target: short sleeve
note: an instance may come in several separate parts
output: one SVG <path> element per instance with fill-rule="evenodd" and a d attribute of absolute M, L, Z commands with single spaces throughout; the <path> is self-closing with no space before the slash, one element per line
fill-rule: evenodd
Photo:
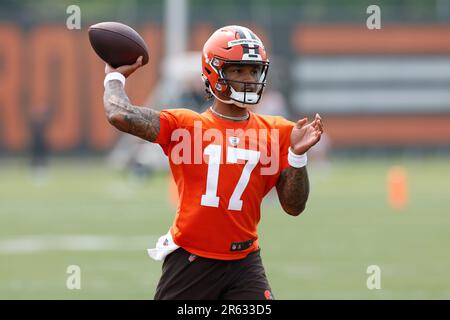
<path fill-rule="evenodd" d="M 165 109 L 160 111 L 160 130 L 158 136 L 154 142 L 160 145 L 167 156 L 171 143 L 172 134 L 175 129 L 185 127 L 189 127 L 193 121 L 197 114 L 193 111 L 188 109 Z"/>
<path fill-rule="evenodd" d="M 178 123 L 177 119 L 176 114 L 168 110 L 161 110 L 160 113 L 160 130 L 158 135 L 155 141 L 155 143 L 159 144 L 163 149 L 166 152 L 165 148 L 169 146 L 171 139 L 172 132 L 178 127 Z"/>

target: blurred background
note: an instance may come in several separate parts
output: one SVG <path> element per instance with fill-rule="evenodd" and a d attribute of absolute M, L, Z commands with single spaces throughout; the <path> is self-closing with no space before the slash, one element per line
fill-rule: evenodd
<path fill-rule="evenodd" d="M 102 104 L 104 64 L 91 49 L 87 34 L 89 25 L 104 21 L 119 21 L 136 29 L 146 41 L 150 51 L 150 63 L 127 80 L 126 90 L 134 104 L 151 106 L 156 109 L 187 107 L 200 112 L 209 106 L 200 76 L 200 54 L 204 41 L 219 27 L 232 24 L 246 25 L 261 37 L 269 53 L 270 62 L 268 87 L 256 112 L 283 116 L 292 120 L 321 113 L 327 134 L 310 153 L 311 194 L 306 211 L 296 218 L 284 214 L 273 192 L 264 201 L 259 231 L 264 263 L 275 297 L 279 299 L 449 299 L 450 235 L 450 0 L 294 0 L 208 1 L 204 0 L 112 1 L 0 0 L 0 299 L 152 299 L 162 265 L 150 259 L 146 252 L 169 227 L 174 216 L 177 200 L 165 157 L 159 147 L 120 133 L 107 122 Z M 375 3 L 381 10 L 381 30 L 368 30 L 366 22 L 371 15 L 366 9 Z M 66 284 L 70 265 L 79 265 L 81 272 L 81 289 L 69 290 Z M 370 290 L 367 286 L 371 264 L 381 269 L 381 288 Z M 76 27 L 78 13 L 80 25 Z"/>

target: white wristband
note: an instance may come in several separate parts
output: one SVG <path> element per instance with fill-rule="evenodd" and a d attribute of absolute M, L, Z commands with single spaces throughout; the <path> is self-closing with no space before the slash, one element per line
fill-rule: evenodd
<path fill-rule="evenodd" d="M 125 81 L 126 79 L 121 73 L 117 72 L 110 72 L 112 73 L 108 73 L 105 77 L 104 82 L 105 89 L 106 88 L 107 82 L 113 80 L 118 80 L 123 84 L 121 85 L 125 86 Z"/>
<path fill-rule="evenodd" d="M 301 155 L 298 155 L 293 152 L 289 146 L 288 153 L 288 161 L 289 165 L 296 168 L 300 168 L 306 166 L 307 162 L 307 154 L 305 153 Z"/>

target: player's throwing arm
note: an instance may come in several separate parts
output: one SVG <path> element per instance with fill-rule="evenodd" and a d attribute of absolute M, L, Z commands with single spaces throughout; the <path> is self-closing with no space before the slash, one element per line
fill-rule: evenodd
<path fill-rule="evenodd" d="M 95 51 L 102 60 L 106 62 L 105 71 L 106 75 L 104 83 L 105 88 L 104 99 L 104 106 L 106 115 L 109 122 L 119 130 L 139 137 L 145 140 L 153 142 L 159 134 L 160 127 L 159 112 L 151 109 L 132 105 L 124 89 L 126 78 L 139 68 L 148 63 L 149 59 L 148 48 L 143 39 L 135 30 L 128 26 L 117 22 L 104 22 L 93 25 L 89 29 L 89 39 L 92 46 Z"/>

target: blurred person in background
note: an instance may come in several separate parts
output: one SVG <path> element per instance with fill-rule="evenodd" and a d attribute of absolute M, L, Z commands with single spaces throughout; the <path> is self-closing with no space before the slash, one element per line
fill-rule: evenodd
<path fill-rule="evenodd" d="M 281 116 L 287 119 L 291 118 L 287 105 L 286 99 L 280 91 L 268 88 L 264 94 L 264 96 L 261 101 L 257 106 L 253 108 L 253 111 L 263 115 Z"/>
<path fill-rule="evenodd" d="M 298 216 L 305 208 L 309 193 L 309 183 L 306 167 L 306 152 L 319 141 L 323 130 L 322 122 L 318 113 L 310 123 L 306 117 L 294 123 L 279 116 L 263 116 L 250 111 L 248 107 L 258 104 L 264 90 L 269 63 L 266 51 L 260 39 L 249 28 L 238 26 L 228 26 L 219 29 L 205 42 L 202 54 L 202 65 L 203 79 L 210 95 L 214 98 L 212 105 L 201 114 L 189 109 L 164 109 L 160 111 L 150 108 L 132 105 L 124 90 L 125 79 L 142 65 L 142 56 L 134 64 L 115 69 L 106 65 L 104 105 L 109 122 L 119 130 L 160 145 L 169 158 L 171 170 L 178 189 L 179 204 L 174 222 L 168 233 L 158 239 L 155 249 L 149 249 L 149 254 L 153 259 L 163 261 L 162 274 L 156 290 L 155 299 L 248 299 L 255 300 L 274 299 L 261 259 L 257 228 L 260 218 L 260 207 L 263 197 L 275 186 L 284 212 L 292 216 Z M 270 174 L 262 174 L 265 168 L 260 160 L 262 143 L 268 143 L 272 138 L 271 155 L 275 155 L 276 169 Z M 180 154 L 175 151 L 180 145 L 172 137 L 179 133 L 185 133 L 189 150 L 182 149 L 189 154 L 187 161 L 179 163 Z M 197 136 L 195 130 L 196 125 L 201 125 L 203 130 L 211 130 L 226 138 L 215 140 L 213 144 L 208 138 Z M 246 131 L 258 131 L 258 137 L 246 137 Z M 194 154 L 198 149 L 194 144 L 201 138 L 201 154 Z M 194 163 L 191 157 L 201 156 L 201 163 Z M 280 135 L 278 140 L 272 136 L 272 129 Z M 227 162 L 221 161 L 222 155 L 227 158 Z M 209 161 L 204 162 L 204 156 L 209 156 Z M 261 144 L 255 149 L 255 142 Z"/>
<path fill-rule="evenodd" d="M 30 166 L 32 173 L 33 182 L 37 185 L 41 185 L 46 183 L 48 178 L 48 172 L 49 159 L 48 161 L 49 147 L 46 138 L 46 129 L 51 121 L 51 108 L 31 108 L 31 111 L 29 123 L 31 138 L 29 147 L 30 157 Z"/>
<path fill-rule="evenodd" d="M 192 79 L 188 79 L 185 88 L 182 92 L 180 98 L 180 105 L 185 106 L 189 106 L 193 110 L 200 113 L 204 111 L 207 107 L 208 101 L 205 101 L 205 92 L 203 83 L 196 78 Z"/>

